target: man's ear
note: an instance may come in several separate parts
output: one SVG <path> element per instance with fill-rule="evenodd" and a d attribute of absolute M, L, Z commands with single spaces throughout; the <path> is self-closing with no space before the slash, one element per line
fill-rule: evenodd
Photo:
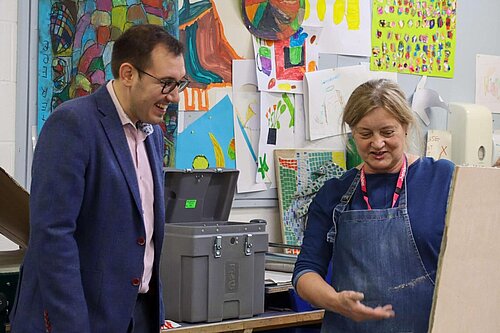
<path fill-rule="evenodd" d="M 125 62 L 126 63 L 122 63 L 119 69 L 119 78 L 123 83 L 127 87 L 131 85 L 137 72 L 133 66 L 129 63 Z"/>

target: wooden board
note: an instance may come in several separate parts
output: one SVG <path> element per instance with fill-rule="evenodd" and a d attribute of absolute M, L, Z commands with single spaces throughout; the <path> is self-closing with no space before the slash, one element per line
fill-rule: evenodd
<path fill-rule="evenodd" d="M 500 332 L 500 177 L 500 169 L 490 168 L 456 167 L 451 190 L 445 229 L 437 274 L 437 279 L 429 333 L 441 333 Z"/>

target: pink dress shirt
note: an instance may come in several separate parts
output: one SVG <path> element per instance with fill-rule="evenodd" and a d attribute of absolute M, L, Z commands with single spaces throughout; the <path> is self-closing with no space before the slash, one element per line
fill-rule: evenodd
<path fill-rule="evenodd" d="M 154 246 L 152 237 L 154 228 L 154 213 L 153 209 L 154 199 L 154 184 L 150 165 L 146 149 L 145 142 L 147 135 L 141 130 L 136 127 L 129 118 L 123 109 L 114 91 L 113 85 L 113 81 L 109 81 L 106 86 L 109 92 L 117 110 L 122 123 L 134 164 L 138 182 L 141 200 L 141 204 L 143 209 L 143 216 L 145 231 L 145 242 L 144 269 L 140 286 L 139 287 L 139 293 L 146 293 L 149 289 L 149 284 L 152 274 L 152 270 L 154 258 Z"/>

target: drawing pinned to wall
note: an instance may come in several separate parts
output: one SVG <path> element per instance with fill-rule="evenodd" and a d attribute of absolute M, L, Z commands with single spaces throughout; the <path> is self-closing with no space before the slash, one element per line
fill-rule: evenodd
<path fill-rule="evenodd" d="M 232 105 L 229 96 L 225 96 L 215 107 L 205 113 L 195 122 L 185 128 L 183 132 L 178 134 L 176 146 L 176 168 L 191 168 L 195 169 L 216 168 L 235 168 L 235 145 L 234 141 Z"/>
<path fill-rule="evenodd" d="M 400 2 L 398 6 L 391 0 L 374 0 L 372 10 L 372 53 L 369 67 L 373 70 L 392 71 L 400 73 L 452 78 L 455 70 L 454 64 L 456 39 L 456 0 L 439 1 L 429 0 Z"/>
<path fill-rule="evenodd" d="M 112 46 L 117 37 L 129 27 L 136 24 L 147 23 L 162 25 L 175 37 L 178 33 L 177 0 L 153 1 L 137 1 L 67 0 L 39 0 L 38 5 L 38 29 L 39 33 L 38 50 L 38 130 L 40 131 L 47 118 L 58 105 L 69 99 L 90 94 L 112 77 L 110 66 Z M 177 112 L 176 106 L 171 106 L 167 111 L 167 119 L 163 126 L 166 152 L 165 159 L 165 166 L 173 166 L 174 135 L 176 126 Z"/>
<path fill-rule="evenodd" d="M 289 245 L 301 245 L 305 228 L 307 212 L 309 205 L 316 194 L 326 180 L 341 177 L 345 171 L 346 166 L 345 153 L 342 151 L 336 151 L 293 149 L 279 149 L 274 151 L 276 167 L 277 185 L 279 201 L 281 227 L 282 231 L 283 243 Z"/>
<path fill-rule="evenodd" d="M 248 30 L 256 37 L 268 40 L 280 40 L 288 38 L 298 30 L 302 23 L 305 12 L 305 0 L 299 0 L 278 1 L 266 0 L 241 0 L 242 6 L 242 14 L 244 23 Z"/>
<path fill-rule="evenodd" d="M 500 113 L 500 56 L 478 54 L 476 57 L 476 89 L 475 102 L 489 108 L 492 113 Z"/>
<path fill-rule="evenodd" d="M 258 38 L 253 38 L 258 86 L 260 91 L 302 93 L 302 81 L 305 72 L 309 72 L 317 70 L 318 64 L 318 40 L 321 32 L 321 28 L 315 27 L 302 26 L 291 36 L 285 40 L 277 41 L 271 41 Z"/>
<path fill-rule="evenodd" d="M 294 94 L 284 93 L 275 93 L 261 92 L 260 105 L 261 112 L 260 121 L 260 132 L 258 154 L 258 159 L 256 181 L 258 183 L 271 183 L 270 187 L 276 187 L 274 172 L 273 152 L 275 148 L 294 147 L 295 108 L 295 98 Z"/>
<path fill-rule="evenodd" d="M 305 0 L 306 4 L 306 15 L 303 24 L 323 27 L 323 31 L 319 43 L 319 49 L 321 53 L 330 53 L 361 56 L 369 56 L 371 52 L 370 46 L 371 28 L 370 0 Z"/>
<path fill-rule="evenodd" d="M 214 0 L 184 0 L 179 10 L 179 33 L 180 39 L 186 47 L 185 55 L 185 62 L 187 75 L 191 81 L 190 86 L 182 92 L 181 100 L 178 108 L 183 111 L 207 111 L 214 107 L 217 103 L 231 92 L 231 69 L 232 61 L 240 58 L 225 37 L 223 25 L 218 14 Z M 233 24 L 227 22 L 226 25 L 241 26 L 241 22 L 235 18 Z"/>
<path fill-rule="evenodd" d="M 255 177 L 257 170 L 259 135 L 260 137 L 260 95 L 257 89 L 257 83 L 254 59 L 248 60 L 237 60 L 233 61 L 233 90 L 232 97 L 234 108 L 234 124 L 236 155 L 236 168 L 240 171 L 237 183 L 237 189 L 238 193 L 242 193 L 266 190 L 267 188 L 264 183 L 257 183 Z"/>
<path fill-rule="evenodd" d="M 341 115 L 344 107 L 354 89 L 361 84 L 369 80 L 379 78 L 386 78 L 397 82 L 397 74 L 388 72 L 373 72 L 369 70 L 367 64 L 360 65 L 341 67 L 333 69 L 327 69 L 310 73 L 306 73 L 305 80 L 305 86 L 304 101 L 306 118 L 306 132 L 309 136 L 310 140 L 315 140 L 327 137 L 341 134 Z"/>

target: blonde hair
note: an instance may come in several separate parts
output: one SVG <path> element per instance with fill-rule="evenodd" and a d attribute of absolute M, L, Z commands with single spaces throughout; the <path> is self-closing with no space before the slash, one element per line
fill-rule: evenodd
<path fill-rule="evenodd" d="M 377 108 L 382 108 L 392 115 L 408 131 L 413 130 L 418 132 L 417 123 L 410 106 L 407 101 L 405 94 L 401 89 L 398 84 L 393 81 L 386 79 L 377 79 L 365 82 L 356 88 L 352 93 L 344 109 L 342 116 L 342 122 L 341 131 L 346 139 L 348 130 L 347 127 L 354 128 L 362 118 L 372 111 Z M 407 147 L 410 146 L 407 138 Z M 416 145 L 417 150 L 419 150 L 418 145 Z"/>

